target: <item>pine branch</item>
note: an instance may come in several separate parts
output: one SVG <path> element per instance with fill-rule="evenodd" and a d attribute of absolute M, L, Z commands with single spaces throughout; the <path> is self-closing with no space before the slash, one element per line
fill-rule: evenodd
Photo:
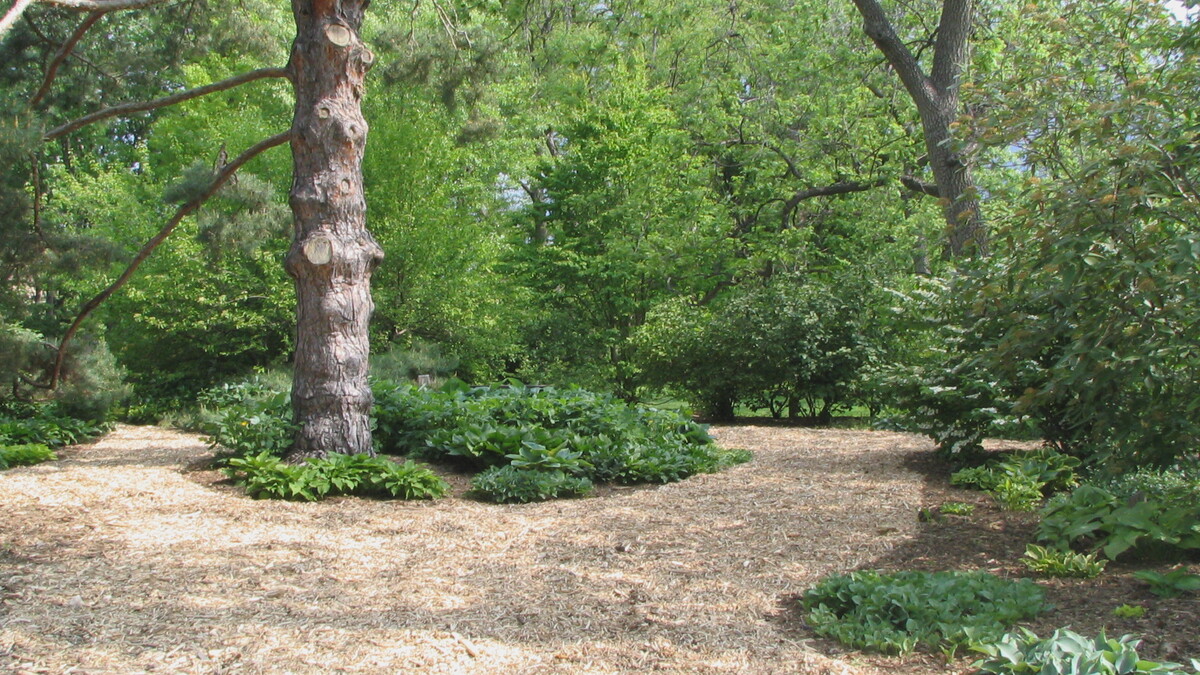
<path fill-rule="evenodd" d="M 16 22 L 30 6 L 36 2 L 44 4 L 78 10 L 106 12 L 121 10 L 139 9 L 166 2 L 166 0 L 14 0 L 12 7 L 0 19 L 0 40 L 2 40 Z"/>
<path fill-rule="evenodd" d="M 265 68 L 252 71 L 214 83 L 150 101 L 126 103 L 94 112 L 50 130 L 44 135 L 44 140 L 48 141 L 70 133 L 78 129 L 98 121 L 114 117 L 162 108 L 212 93 L 223 91 L 253 81 L 266 78 L 286 78 L 291 75 L 286 68 Z"/>
<path fill-rule="evenodd" d="M 90 13 L 75 31 L 63 44 L 53 58 L 47 68 L 42 85 L 27 104 L 27 109 L 32 110 L 37 106 L 49 91 L 60 66 L 89 29 L 110 10 L 98 10 Z"/>
<path fill-rule="evenodd" d="M 206 190 L 178 208 L 173 216 L 160 231 L 145 244 L 117 279 L 82 307 L 60 341 L 50 382 L 50 388 L 55 388 L 60 380 L 67 346 L 83 322 L 95 309 L 124 285 L 129 280 L 144 261 L 173 231 L 184 218 L 194 212 L 210 198 L 246 163 L 266 150 L 287 143 L 292 137 L 291 130 L 266 139 L 251 147 L 218 171 Z"/>

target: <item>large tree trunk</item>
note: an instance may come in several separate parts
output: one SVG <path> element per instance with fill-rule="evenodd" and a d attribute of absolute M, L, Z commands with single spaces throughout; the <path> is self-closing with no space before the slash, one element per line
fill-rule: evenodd
<path fill-rule="evenodd" d="M 360 40 L 359 31 L 368 0 L 292 0 L 297 32 L 289 65 L 296 96 L 292 143 L 294 174 L 290 198 L 295 224 L 294 239 L 285 264 L 297 291 L 297 337 L 292 401 L 295 420 L 299 426 L 289 460 L 335 453 L 371 453 L 370 415 L 373 399 L 368 382 L 368 325 L 373 308 L 369 279 L 384 253 L 366 228 L 361 163 L 368 128 L 360 109 L 364 76 L 375 58 Z"/>

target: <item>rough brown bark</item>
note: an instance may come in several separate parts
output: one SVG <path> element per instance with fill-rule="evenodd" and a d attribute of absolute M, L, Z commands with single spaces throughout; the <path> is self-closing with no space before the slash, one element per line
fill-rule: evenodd
<path fill-rule="evenodd" d="M 929 162 L 943 207 L 947 228 L 946 255 L 955 258 L 988 255 L 988 233 L 982 215 L 969 160 L 955 148 L 950 128 L 959 115 L 959 88 L 962 69 L 967 62 L 973 0 L 943 0 L 931 72 L 926 76 L 916 58 L 898 37 L 877 0 L 853 0 L 864 20 L 864 31 L 884 55 L 901 80 L 917 108 L 922 125 Z"/>
<path fill-rule="evenodd" d="M 373 399 L 367 379 L 368 325 L 373 306 L 370 291 L 370 277 L 384 252 L 366 229 L 361 165 L 368 126 L 361 112 L 364 76 L 375 59 L 358 34 L 368 0 L 292 0 L 297 32 L 289 65 L 296 95 L 292 142 L 294 174 L 290 197 L 296 231 L 285 265 L 297 289 L 297 338 L 292 398 L 294 415 L 299 426 L 289 458 L 295 460 L 334 453 L 371 453 L 370 415 Z"/>

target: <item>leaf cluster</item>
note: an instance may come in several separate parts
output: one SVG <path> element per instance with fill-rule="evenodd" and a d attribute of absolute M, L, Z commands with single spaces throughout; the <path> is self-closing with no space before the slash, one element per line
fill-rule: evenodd
<path fill-rule="evenodd" d="M 1041 519 L 1037 529 L 1037 540 L 1055 548 L 1065 550 L 1071 547 L 1082 547 L 1101 552 L 1108 558 L 1114 560 L 1123 555 L 1140 558 L 1176 554 L 1182 551 L 1200 549 L 1200 502 L 1181 503 L 1146 493 L 1123 497 L 1106 488 L 1085 483 L 1068 494 L 1060 495 L 1048 502 L 1040 513 Z"/>
<path fill-rule="evenodd" d="M 1200 592 L 1200 575 L 1190 573 L 1184 568 L 1180 567 L 1163 574 L 1153 570 L 1142 570 L 1134 573 L 1134 577 L 1149 584 L 1151 592 L 1161 597 L 1170 598 L 1179 596 L 1188 593 Z"/>
<path fill-rule="evenodd" d="M 201 410 L 202 426 L 212 445 L 222 447 L 234 457 L 247 457 L 263 453 L 280 458 L 292 443 L 296 427 L 291 420 L 291 405 L 289 393 L 278 389 L 265 382 L 253 378 L 237 383 L 220 385 L 205 391 L 197 398 Z"/>
<path fill-rule="evenodd" d="M 1051 637 L 1043 639 L 1025 628 L 1019 633 L 1011 633 L 994 642 L 980 645 L 974 648 L 990 657 L 972 664 L 982 673 L 997 675 L 1163 675 L 1170 673 L 1194 673 L 1200 669 L 1200 662 L 1193 661 L 1190 669 L 1178 664 L 1153 662 L 1139 658 L 1136 650 L 1140 641 L 1129 635 L 1114 639 L 1106 637 L 1103 631 L 1093 639 L 1063 628 L 1055 631 Z"/>
<path fill-rule="evenodd" d="M 299 465 L 289 465 L 267 451 L 253 456 L 230 458 L 224 472 L 244 487 L 253 498 L 269 498 L 302 501 L 318 501 L 328 496 L 345 495 L 406 499 L 431 499 L 443 496 L 448 489 L 448 484 L 427 468 L 410 461 L 398 463 L 386 458 L 360 454 L 355 455 L 333 454 L 323 458 L 312 458 Z"/>
<path fill-rule="evenodd" d="M 0 409 L 0 445 L 43 445 L 53 448 L 69 445 L 73 445 L 102 434 L 109 428 L 106 424 L 79 419 L 62 414 L 54 404 L 9 404 Z"/>
<path fill-rule="evenodd" d="M 907 655 L 921 645 L 951 653 L 959 648 L 997 639 L 1017 621 L 1031 618 L 1048 609 L 1042 589 L 1029 580 L 1009 581 L 984 572 L 932 572 L 904 571 L 890 574 L 871 570 L 865 570 L 828 577 L 803 594 L 803 603 L 809 625 L 819 634 L 833 638 L 849 646 Z"/>
<path fill-rule="evenodd" d="M 703 427 L 675 412 L 631 406 L 616 398 L 580 390 L 522 386 L 457 388 L 436 392 L 383 382 L 376 382 L 376 438 L 382 451 L 453 461 L 475 469 L 510 466 L 516 469 L 558 472 L 599 482 L 617 483 L 672 482 L 694 474 L 714 472 L 749 459 L 748 453 L 718 449 Z"/>
<path fill-rule="evenodd" d="M 483 499 L 499 503 L 525 503 L 560 498 L 582 496 L 590 492 L 594 484 L 586 477 L 572 475 L 561 470 L 534 469 L 518 467 L 514 464 L 506 466 L 494 466 L 479 473 L 472 480 L 471 487 L 473 493 Z"/>
<path fill-rule="evenodd" d="M 0 470 L 15 466 L 30 465 L 58 459 L 56 455 L 47 445 L 36 443 L 15 445 L 0 445 Z"/>
<path fill-rule="evenodd" d="M 1095 554 L 1082 554 L 1067 550 L 1062 550 L 1044 547 L 1034 544 L 1026 546 L 1026 551 L 1022 561 L 1030 570 L 1048 577 L 1094 578 L 1100 575 L 1107 564 L 1107 560 L 1098 560 Z"/>
<path fill-rule="evenodd" d="M 1055 451 L 1051 448 L 1045 447 L 1032 451 L 1021 451 L 1006 453 L 981 465 L 964 468 L 952 474 L 950 481 L 953 485 L 975 488 L 990 493 L 1002 507 L 1009 510 L 1026 511 L 1033 510 L 1040 506 L 1044 494 L 1062 491 L 1076 485 L 1078 481 L 1075 471 L 1080 465 L 1080 459 Z"/>

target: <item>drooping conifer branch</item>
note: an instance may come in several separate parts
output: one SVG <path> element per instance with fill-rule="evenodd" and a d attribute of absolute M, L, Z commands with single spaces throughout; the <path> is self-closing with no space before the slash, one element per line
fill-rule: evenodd
<path fill-rule="evenodd" d="M 126 103 L 99 110 L 50 130 L 45 134 L 44 139 L 48 141 L 70 133 L 80 128 L 104 119 L 158 109 L 213 93 L 226 90 L 249 82 L 267 78 L 289 78 L 289 71 L 285 68 L 264 68 L 245 73 L 207 85 L 187 90 L 168 96 L 148 101 Z"/>
<path fill-rule="evenodd" d="M 98 10 L 90 13 L 75 31 L 62 45 L 48 66 L 41 86 L 27 104 L 27 108 L 31 110 L 37 106 L 49 91 L 60 66 L 89 29 L 111 10 Z"/>
<path fill-rule="evenodd" d="M 266 139 L 248 149 L 216 172 L 211 183 L 204 191 L 178 208 L 173 216 L 156 235 L 147 241 L 119 277 L 82 307 L 60 341 L 49 386 L 54 389 L 60 381 L 67 347 L 82 323 L 95 309 L 124 285 L 129 280 L 144 261 L 173 231 L 184 218 L 194 212 L 216 193 L 246 163 L 266 150 L 287 143 L 292 137 L 291 130 Z"/>

